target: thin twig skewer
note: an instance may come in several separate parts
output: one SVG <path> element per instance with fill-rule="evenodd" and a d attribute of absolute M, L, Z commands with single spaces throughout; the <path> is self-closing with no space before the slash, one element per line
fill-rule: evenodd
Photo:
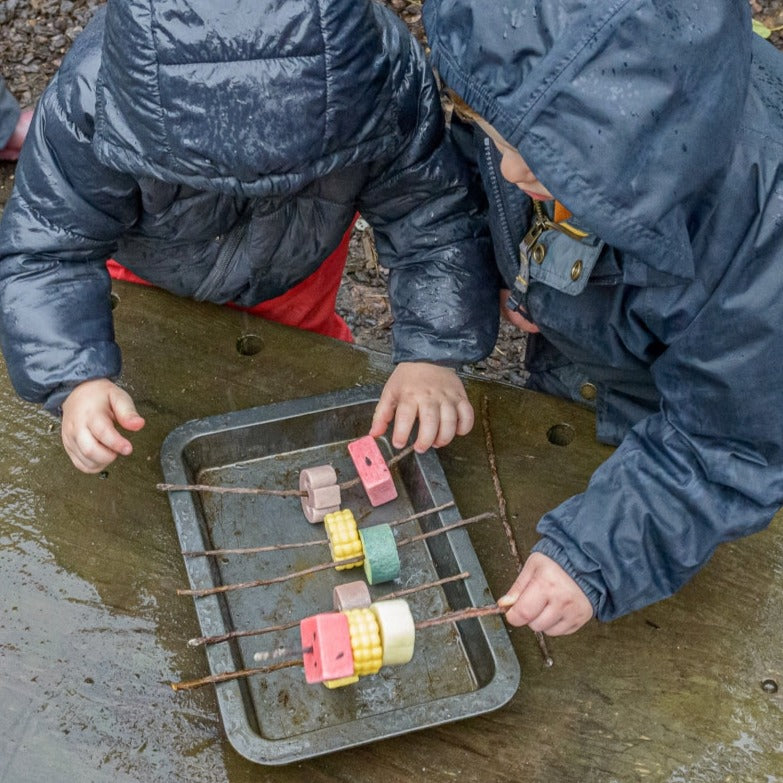
<path fill-rule="evenodd" d="M 266 674 L 285 669 L 303 665 L 303 660 L 297 659 L 295 660 L 283 661 L 267 666 L 220 673 L 189 681 L 177 682 L 170 683 L 171 688 L 176 691 L 193 689 L 206 685 L 219 683 L 262 674 Z M 415 623 L 415 629 L 420 630 L 447 623 L 456 622 L 492 615 L 504 614 L 504 610 L 495 604 L 483 607 L 475 607 L 449 612 L 437 617 L 424 620 Z"/>
<path fill-rule="evenodd" d="M 267 666 L 220 673 L 207 676 L 199 679 L 188 681 L 170 683 L 170 687 L 175 691 L 194 689 L 206 685 L 219 683 L 262 674 L 266 674 L 288 668 L 299 666 L 303 666 L 303 661 L 301 659 L 281 662 Z"/>
<path fill-rule="evenodd" d="M 457 622 L 486 616 L 504 614 L 505 610 L 495 604 L 483 607 L 475 607 L 449 612 L 437 617 L 424 620 L 417 622 L 414 626 L 416 630 L 419 630 L 443 624 L 447 622 Z"/>
<path fill-rule="evenodd" d="M 156 489 L 168 492 L 185 491 L 215 493 L 263 495 L 282 497 L 302 497 L 308 494 L 305 490 L 295 489 L 278 489 L 255 487 L 228 487 L 205 484 L 187 484 L 157 483 Z M 413 452 L 413 446 L 408 446 L 387 461 L 387 465 L 391 466 Z M 356 477 L 338 484 L 341 490 L 353 487 L 360 483 L 360 478 Z"/>
<path fill-rule="evenodd" d="M 226 642 L 236 639 L 268 633 L 288 630 L 299 626 L 300 622 L 298 619 L 287 623 L 271 626 L 267 626 L 261 629 L 243 630 L 236 630 L 217 635 L 202 637 L 191 638 L 188 642 L 189 646 L 194 647 L 211 644 Z"/>
<path fill-rule="evenodd" d="M 496 495 L 501 522 L 507 539 L 509 548 L 517 566 L 517 574 L 522 570 L 523 565 L 512 529 L 508 519 L 505 497 L 500 483 L 488 413 L 488 399 L 486 395 L 482 398 L 482 421 L 485 434 L 486 451 Z M 539 631 L 533 631 L 546 667 L 554 666 L 554 660 L 549 651 L 545 635 Z"/>
<path fill-rule="evenodd" d="M 256 547 L 228 548 L 205 550 L 182 551 L 182 555 L 186 557 L 215 556 L 262 553 L 288 549 L 301 548 L 317 545 L 325 545 L 329 543 L 328 539 L 318 539 L 310 541 L 260 546 Z M 453 500 L 443 504 L 414 514 L 400 520 L 393 521 L 388 523 L 390 527 L 398 526 L 431 514 L 439 512 L 455 505 Z"/>
<path fill-rule="evenodd" d="M 363 555 L 358 555 L 351 558 L 347 558 L 339 561 L 319 564 L 309 568 L 276 577 L 245 582 L 197 589 L 177 589 L 177 595 L 200 597 L 244 589 L 270 585 L 329 569 L 363 562 Z M 432 531 L 397 542 L 398 547 L 436 535 L 476 522 L 495 516 L 494 512 L 488 512 L 442 527 Z"/>
<path fill-rule="evenodd" d="M 270 626 L 252 630 L 239 630 L 213 636 L 192 638 L 187 642 L 190 647 L 227 642 L 234 639 L 288 630 L 300 626 L 300 619 L 283 624 Z M 431 582 L 421 584 L 383 595 L 376 600 L 389 600 L 403 597 L 417 592 L 468 578 L 470 576 L 469 572 L 461 572 L 461 573 Z"/>
<path fill-rule="evenodd" d="M 292 573 L 268 579 L 264 579 L 200 589 L 178 589 L 176 594 L 180 595 L 201 597 L 221 593 L 250 588 L 270 585 L 336 567 L 355 563 L 359 564 L 364 560 L 361 555 L 339 561 L 320 564 Z"/>
<path fill-rule="evenodd" d="M 495 512 L 486 512 L 481 514 L 446 525 L 430 531 L 412 536 L 406 539 L 402 539 L 397 542 L 398 547 L 418 541 L 425 540 L 439 534 L 449 531 L 490 518 L 496 517 Z"/>

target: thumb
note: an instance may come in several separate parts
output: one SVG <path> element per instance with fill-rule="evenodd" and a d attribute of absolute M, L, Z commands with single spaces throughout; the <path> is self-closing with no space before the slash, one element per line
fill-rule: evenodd
<path fill-rule="evenodd" d="M 139 431 L 145 424 L 145 420 L 137 411 L 134 402 L 128 393 L 121 389 L 117 388 L 113 393 L 110 398 L 112 409 L 115 419 L 120 426 L 131 431 Z"/>

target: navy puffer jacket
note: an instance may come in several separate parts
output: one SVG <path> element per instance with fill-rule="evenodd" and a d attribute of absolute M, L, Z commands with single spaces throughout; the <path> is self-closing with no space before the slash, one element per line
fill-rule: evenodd
<path fill-rule="evenodd" d="M 337 245 L 358 210 L 374 227 L 380 261 L 389 267 L 395 361 L 421 360 L 455 365 L 484 356 L 493 347 L 497 326 L 496 276 L 485 219 L 479 214 L 466 175 L 444 133 L 437 89 L 422 50 L 395 15 L 369 0 L 237 0 L 227 8 L 210 0 L 111 0 L 77 40 L 41 100 L 17 172 L 15 189 L 0 222 L 0 301 L 2 348 L 13 384 L 21 396 L 55 411 L 75 384 L 94 377 L 118 377 L 121 356 L 113 334 L 105 260 L 112 255 L 141 277 L 178 295 L 248 306 L 280 295 L 311 274 Z"/>
<path fill-rule="evenodd" d="M 2 77 L 0 77 L 0 149 L 4 148 L 13 134 L 20 115 L 20 107 L 17 101 L 6 85 Z"/>
<path fill-rule="evenodd" d="M 580 584 L 601 619 L 611 619 L 670 595 L 690 579 L 721 543 L 763 529 L 783 502 L 783 228 L 783 56 L 752 32 L 748 4 L 734 0 L 525 0 L 511 4 L 469 0 L 427 0 L 424 17 L 434 65 L 448 84 L 519 150 L 542 184 L 573 212 L 572 226 L 589 234 L 581 240 L 549 226 L 526 250 L 522 239 L 531 225 L 531 200 L 499 176 L 498 155 L 487 138 L 477 137 L 477 158 L 490 201 L 490 220 L 499 267 L 516 300 L 542 330 L 548 372 L 533 373 L 533 384 L 577 398 L 595 387 L 598 437 L 620 446 L 596 472 L 585 491 L 541 518 L 537 550 L 553 558 Z"/>

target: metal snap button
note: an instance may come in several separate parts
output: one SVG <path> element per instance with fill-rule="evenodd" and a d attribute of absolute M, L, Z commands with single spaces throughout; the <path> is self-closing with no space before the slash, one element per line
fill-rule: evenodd
<path fill-rule="evenodd" d="M 589 382 L 584 382 L 580 387 L 580 393 L 583 399 L 590 401 L 595 400 L 597 395 L 597 387 L 593 384 Z"/>
<path fill-rule="evenodd" d="M 574 263 L 571 268 L 570 276 L 573 281 L 577 281 L 581 276 L 583 268 L 583 263 L 581 259 L 577 259 Z"/>
<path fill-rule="evenodd" d="M 543 262 L 546 255 L 546 248 L 540 244 L 536 244 L 533 248 L 532 255 L 534 262 L 540 265 Z"/>

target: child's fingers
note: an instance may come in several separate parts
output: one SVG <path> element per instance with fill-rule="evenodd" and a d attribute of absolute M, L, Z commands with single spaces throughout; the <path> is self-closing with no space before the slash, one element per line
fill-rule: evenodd
<path fill-rule="evenodd" d="M 559 604 L 549 601 L 543 608 L 528 624 L 531 630 L 552 635 L 552 629 L 564 620 L 562 608 Z"/>
<path fill-rule="evenodd" d="M 509 608 L 515 604 L 520 598 L 522 594 L 527 588 L 535 573 L 535 561 L 531 562 L 531 556 L 527 560 L 510 589 L 497 602 L 501 608 Z"/>
<path fill-rule="evenodd" d="M 586 621 L 579 620 L 569 617 L 562 617 L 561 619 L 542 632 L 550 636 L 562 636 L 572 634 L 583 626 Z"/>
<path fill-rule="evenodd" d="M 110 451 L 117 455 L 117 454 L 126 456 L 131 454 L 133 449 L 131 442 L 117 431 L 112 422 L 108 418 L 102 417 L 90 423 L 89 430 L 97 445 Z"/>
<path fill-rule="evenodd" d="M 75 438 L 64 440 L 64 446 L 75 467 L 85 473 L 95 473 L 99 472 L 116 459 L 117 453 L 113 450 L 103 445 L 86 429 L 81 429 Z"/>
<path fill-rule="evenodd" d="M 418 414 L 418 430 L 414 448 L 416 452 L 422 453 L 428 449 L 435 443 L 438 436 L 442 421 L 442 412 L 441 405 L 437 402 L 426 398 L 423 400 L 419 400 L 418 405 L 414 405 L 415 412 Z"/>
<path fill-rule="evenodd" d="M 392 438 L 392 443 L 396 449 L 400 449 L 405 446 L 412 431 L 418 411 L 416 406 L 406 402 L 402 402 L 397 407 L 395 414 L 394 426 Z M 416 451 L 423 451 L 427 448 L 421 448 L 419 444 L 422 439 L 422 421 L 420 417 L 419 426 L 419 432 L 415 446 Z"/>
<path fill-rule="evenodd" d="M 526 590 L 520 597 L 506 612 L 506 619 L 511 625 L 518 626 L 528 625 L 535 621 L 544 610 L 547 604 L 547 597 L 542 591 L 534 590 Z"/>
<path fill-rule="evenodd" d="M 375 409 L 372 420 L 369 435 L 375 438 L 380 437 L 385 434 L 394 416 L 395 408 L 396 407 L 386 395 L 382 395 Z"/>
<path fill-rule="evenodd" d="M 461 398 L 457 404 L 457 423 L 456 434 L 463 436 L 468 434 L 471 430 L 474 424 L 474 411 L 472 405 L 466 398 Z"/>
<path fill-rule="evenodd" d="M 448 445 L 453 439 L 456 433 L 458 421 L 456 407 L 450 402 L 445 402 L 440 405 L 439 421 L 437 434 L 432 444 L 436 447 L 440 447 Z"/>
<path fill-rule="evenodd" d="M 594 612 L 591 603 L 575 581 L 554 561 L 539 553 L 533 553 L 529 557 L 511 589 L 497 603 L 502 608 L 507 608 L 506 619 L 513 625 L 529 625 L 531 629 L 553 635 L 562 635 L 574 632 L 592 618 Z"/>
<path fill-rule="evenodd" d="M 124 428 L 133 431 L 138 431 L 144 426 L 145 421 L 136 410 L 134 402 L 128 393 L 118 387 L 114 387 L 110 395 L 109 400 L 114 417 L 118 424 Z M 101 441 L 109 445 L 105 440 L 101 439 Z M 131 453 L 129 452 L 119 452 L 122 453 Z"/>

